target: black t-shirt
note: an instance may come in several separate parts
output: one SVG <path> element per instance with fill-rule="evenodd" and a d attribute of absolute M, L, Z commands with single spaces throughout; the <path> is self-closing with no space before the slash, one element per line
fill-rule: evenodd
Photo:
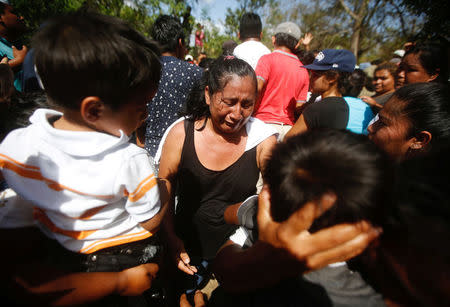
<path fill-rule="evenodd" d="M 313 103 L 306 107 L 302 114 L 309 129 L 319 128 L 346 129 L 348 123 L 349 117 L 349 108 L 345 100 L 341 97 L 328 97 L 317 102 Z"/>

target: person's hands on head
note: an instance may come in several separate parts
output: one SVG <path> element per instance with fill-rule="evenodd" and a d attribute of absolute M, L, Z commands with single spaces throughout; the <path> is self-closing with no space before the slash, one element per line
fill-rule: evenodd
<path fill-rule="evenodd" d="M 314 220 L 334 205 L 336 199 L 336 195 L 332 193 L 325 194 L 317 201 L 312 201 L 307 203 L 293 214 L 286 221 L 279 223 L 273 221 L 270 212 L 270 194 L 267 187 L 264 187 L 259 196 L 258 211 L 258 223 L 259 239 L 276 247 L 287 250 L 291 255 L 304 264 L 307 270 L 311 270 L 318 269 L 332 263 L 349 260 L 362 252 L 373 240 L 379 236 L 381 230 L 373 227 L 369 223 L 364 221 L 352 224 L 342 224 L 323 229 L 315 233 L 311 234 L 307 231 L 312 224 Z"/>
<path fill-rule="evenodd" d="M 156 277 L 159 268 L 158 264 L 152 263 L 146 263 L 120 272 L 119 282 L 118 289 L 118 293 L 123 296 L 136 296 L 142 294 L 143 292 L 151 287 L 153 281 Z"/>

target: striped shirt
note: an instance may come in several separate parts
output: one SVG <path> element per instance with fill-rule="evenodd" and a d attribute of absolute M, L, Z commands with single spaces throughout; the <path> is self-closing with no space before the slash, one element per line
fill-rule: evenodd
<path fill-rule="evenodd" d="M 66 248 L 73 251 L 88 254 L 104 248 L 140 240 L 150 237 L 151 233 L 141 227 L 139 223 L 151 219 L 160 209 L 159 193 L 152 164 L 145 150 L 127 142 L 129 138 L 122 133 L 120 137 L 98 132 L 70 131 L 55 129 L 49 122 L 50 118 L 63 115 L 53 110 L 39 109 L 29 118 L 32 124 L 28 127 L 12 131 L 0 145 L 0 166 L 4 177 L 10 187 L 26 200 L 33 204 L 33 214 L 35 221 L 47 235 L 57 240 Z"/>

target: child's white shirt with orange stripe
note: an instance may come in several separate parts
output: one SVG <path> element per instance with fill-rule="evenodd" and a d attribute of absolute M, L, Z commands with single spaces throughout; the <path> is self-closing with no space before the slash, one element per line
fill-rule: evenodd
<path fill-rule="evenodd" d="M 62 115 L 62 113 L 46 109 L 37 109 L 30 119 L 30 126 L 12 131 L 0 145 L 0 166 L 4 177 L 10 187 L 25 199 L 33 203 L 35 220 L 45 233 L 59 241 L 67 249 L 82 253 L 89 253 L 108 247 L 144 239 L 153 235 L 138 224 L 152 218 L 160 209 L 159 193 L 151 159 L 145 150 L 128 142 L 128 137 L 122 133 L 120 137 L 98 132 L 69 131 L 56 129 L 49 123 L 49 118 Z"/>

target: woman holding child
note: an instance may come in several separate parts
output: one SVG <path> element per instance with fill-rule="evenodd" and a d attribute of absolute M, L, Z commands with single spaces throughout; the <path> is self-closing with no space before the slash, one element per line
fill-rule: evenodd
<path fill-rule="evenodd" d="M 171 128 L 162 149 L 159 172 L 159 177 L 166 180 L 171 203 L 165 226 L 171 250 L 176 259 L 179 269 L 191 275 L 198 271 L 194 265 L 200 264 L 201 260 L 211 261 L 220 247 L 235 230 L 237 226 L 228 224 L 224 221 L 236 217 L 236 211 L 240 203 L 255 193 L 260 169 L 264 166 L 264 162 L 276 140 L 274 130 L 260 121 L 251 117 L 257 97 L 257 83 L 254 71 L 245 61 L 229 56 L 217 59 L 203 77 L 202 84 L 199 92 L 189 95 L 187 111 L 188 117 Z M 174 202 L 175 190 L 177 190 L 178 202 L 175 210 Z"/>

